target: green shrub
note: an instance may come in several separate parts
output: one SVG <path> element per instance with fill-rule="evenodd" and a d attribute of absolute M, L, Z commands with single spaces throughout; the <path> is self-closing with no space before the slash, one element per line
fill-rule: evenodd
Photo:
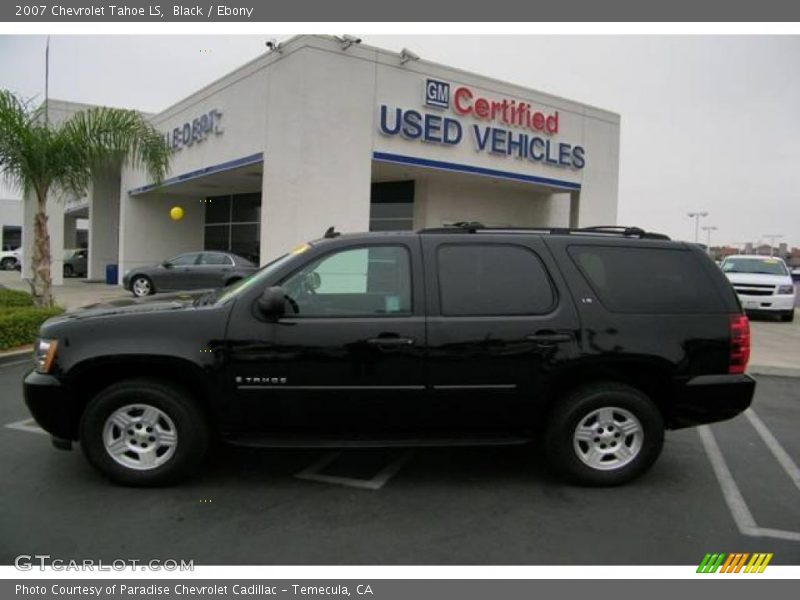
<path fill-rule="evenodd" d="M 22 291 L 0 288 L 0 309 L 8 307 L 30 307 L 34 305 L 32 297 L 29 293 Z"/>
<path fill-rule="evenodd" d="M 46 309 L 40 309 L 32 307 L 13 307 L 0 309 L 0 350 L 8 349 L 33 343 L 43 322 L 47 319 L 63 312 L 63 308 L 57 307 Z"/>

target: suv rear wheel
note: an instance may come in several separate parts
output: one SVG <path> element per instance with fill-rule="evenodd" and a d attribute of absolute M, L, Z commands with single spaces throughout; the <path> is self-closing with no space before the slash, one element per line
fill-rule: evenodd
<path fill-rule="evenodd" d="M 88 405 L 82 417 L 80 428 L 81 446 L 89 461 L 103 474 L 117 483 L 135 486 L 163 485 L 175 482 L 191 474 L 202 462 L 207 450 L 209 435 L 204 415 L 193 397 L 183 389 L 151 379 L 137 379 L 117 383 L 100 392 Z"/>
<path fill-rule="evenodd" d="M 623 384 L 610 382 L 586 385 L 570 393 L 555 406 L 548 421 L 545 439 L 546 452 L 550 463 L 570 479 L 582 485 L 609 486 L 625 483 L 639 476 L 651 466 L 660 454 L 663 445 L 664 427 L 662 415 L 653 402 L 639 390 Z"/>

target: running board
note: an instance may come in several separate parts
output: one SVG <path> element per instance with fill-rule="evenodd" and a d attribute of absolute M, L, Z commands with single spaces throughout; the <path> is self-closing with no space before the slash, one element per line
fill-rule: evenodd
<path fill-rule="evenodd" d="M 344 437 L 293 435 L 282 434 L 270 435 L 253 434 L 249 435 L 223 436 L 225 442 L 238 446 L 272 448 L 380 448 L 403 447 L 443 447 L 466 446 L 494 446 L 523 445 L 531 440 L 527 437 L 493 435 L 479 436 L 436 436 L 407 438 L 399 436 L 377 437 Z"/>

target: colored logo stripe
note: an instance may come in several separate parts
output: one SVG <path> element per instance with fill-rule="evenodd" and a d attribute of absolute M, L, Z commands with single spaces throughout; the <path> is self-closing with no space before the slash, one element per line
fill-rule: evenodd
<path fill-rule="evenodd" d="M 706 553 L 696 571 L 698 573 L 716 573 L 719 569 L 719 573 L 763 573 L 773 556 L 773 553 L 733 553 L 729 554 L 721 553 Z"/>

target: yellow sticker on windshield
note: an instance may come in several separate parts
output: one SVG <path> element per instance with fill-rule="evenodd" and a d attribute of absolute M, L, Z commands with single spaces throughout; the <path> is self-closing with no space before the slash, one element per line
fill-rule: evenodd
<path fill-rule="evenodd" d="M 767 259 L 763 259 L 762 262 L 769 264 L 775 264 L 779 262 L 777 259 L 769 258 Z"/>
<path fill-rule="evenodd" d="M 308 250 L 311 247 L 307 244 L 303 244 L 299 246 L 298 246 L 291 251 L 292 256 L 293 255 L 298 255 Z"/>

